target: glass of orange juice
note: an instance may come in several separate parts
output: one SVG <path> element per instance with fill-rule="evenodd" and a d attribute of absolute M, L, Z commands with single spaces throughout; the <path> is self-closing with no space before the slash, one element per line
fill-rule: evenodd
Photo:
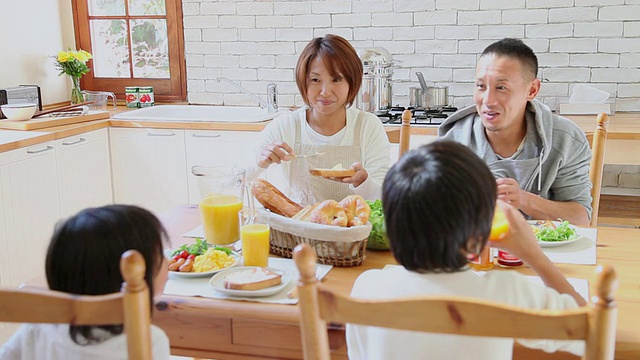
<path fill-rule="evenodd" d="M 244 208 L 238 215 L 240 226 L 240 231 L 242 243 L 242 253 L 245 266 L 260 266 L 264 267 L 268 266 L 268 262 L 270 245 L 270 231 L 269 220 L 270 214 L 269 210 L 263 209 L 254 209 Z"/>
<path fill-rule="evenodd" d="M 245 173 L 244 169 L 223 166 L 215 167 L 193 166 L 192 173 L 196 178 L 200 198 L 199 205 L 206 241 L 211 244 L 220 245 L 225 245 L 233 243 L 240 239 L 239 234 L 238 214 L 243 206 L 243 197 L 245 190 Z"/>

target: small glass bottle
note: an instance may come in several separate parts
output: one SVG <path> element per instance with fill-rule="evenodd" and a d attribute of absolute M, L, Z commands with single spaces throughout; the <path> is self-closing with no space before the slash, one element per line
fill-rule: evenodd
<path fill-rule="evenodd" d="M 472 269 L 481 271 L 488 270 L 493 268 L 493 258 L 491 248 L 490 246 L 486 245 L 481 251 L 479 255 L 473 254 L 469 257 L 469 265 Z"/>

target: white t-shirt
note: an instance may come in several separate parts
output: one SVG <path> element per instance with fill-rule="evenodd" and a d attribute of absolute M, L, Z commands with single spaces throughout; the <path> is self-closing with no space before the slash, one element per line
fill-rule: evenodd
<path fill-rule="evenodd" d="M 360 195 L 367 199 L 376 199 L 381 197 L 381 186 L 389 168 L 390 160 L 390 144 L 383 126 L 379 118 L 372 114 L 365 112 L 361 130 L 359 142 L 361 149 L 362 164 L 369 176 L 361 185 L 353 189 L 354 194 Z M 355 144 L 355 120 L 362 111 L 351 107 L 346 110 L 347 122 L 346 127 L 333 136 L 324 136 L 314 131 L 308 124 L 306 120 L 306 109 L 302 108 L 295 111 L 299 117 L 302 127 L 300 143 L 314 145 L 334 145 L 345 146 Z M 292 111 L 279 116 L 268 124 L 262 132 L 262 138 L 256 149 L 257 153 L 267 145 L 279 141 L 283 141 L 293 147 L 295 143 L 295 125 L 296 117 Z M 290 169 L 290 162 L 284 161 L 281 166 L 285 179 L 289 179 Z M 256 167 L 247 170 L 248 178 L 255 177 L 263 170 Z M 343 164 L 346 169 L 352 164 Z"/>
<path fill-rule="evenodd" d="M 431 295 L 447 295 L 480 298 L 533 309 L 563 309 L 578 308 L 577 304 L 571 296 L 559 293 L 555 290 L 530 281 L 522 275 L 513 271 L 492 271 L 481 275 L 471 270 L 466 270 L 454 273 L 429 273 L 425 274 L 409 271 L 399 265 L 381 270 L 368 270 L 361 274 L 355 282 L 351 295 L 356 298 L 373 299 L 385 299 L 403 297 Z M 503 360 L 512 359 L 513 339 L 436 334 L 396 330 L 348 324 L 346 330 L 349 360 L 402 359 L 446 359 Z M 584 354 L 584 341 L 517 340 L 525 346 L 540 349 L 549 352 L 561 350 L 580 355 Z"/>
<path fill-rule="evenodd" d="M 24 324 L 7 342 L 0 350 L 0 360 L 82 360 L 86 359 L 95 360 L 127 360 L 127 341 L 124 333 L 110 338 L 98 344 L 84 345 L 77 344 L 69 337 L 69 324 Z M 169 340 L 164 331 L 152 324 L 151 329 L 152 350 L 153 360 L 170 360 Z"/>

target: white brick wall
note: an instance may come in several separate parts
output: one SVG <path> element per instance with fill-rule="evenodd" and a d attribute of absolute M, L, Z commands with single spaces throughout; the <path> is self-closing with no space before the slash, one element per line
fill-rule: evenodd
<path fill-rule="evenodd" d="M 458 107 L 470 104 L 477 56 L 489 44 L 504 37 L 522 38 L 538 54 L 540 66 L 539 76 L 545 79 L 539 97 L 554 108 L 556 97 L 567 97 L 576 84 L 586 82 L 615 96 L 617 111 L 640 111 L 640 0 L 313 0 L 262 0 L 258 1 L 236 0 L 183 0 L 188 99 L 195 103 L 242 105 L 256 105 L 253 100 L 238 92 L 215 81 L 220 76 L 228 77 L 264 98 L 267 83 L 272 81 L 278 84 L 280 106 L 302 105 L 294 79 L 294 70 L 299 53 L 311 38 L 329 33 L 345 36 L 356 48 L 379 46 L 387 48 L 398 61 L 394 70 L 394 104 L 408 105 L 408 87 L 418 86 L 415 72 L 420 70 L 431 84 L 448 85 L 452 103 Z"/>

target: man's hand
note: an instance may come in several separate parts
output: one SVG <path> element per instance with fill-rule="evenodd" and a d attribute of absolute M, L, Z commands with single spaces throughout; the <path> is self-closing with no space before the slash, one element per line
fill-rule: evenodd
<path fill-rule="evenodd" d="M 503 201 L 509 204 L 518 209 L 522 209 L 525 205 L 526 195 L 526 191 L 522 190 L 516 180 L 511 178 L 501 178 L 496 180 L 498 199 Z"/>
<path fill-rule="evenodd" d="M 546 199 L 534 194 L 521 189 L 516 181 L 510 178 L 496 179 L 498 199 L 503 201 L 520 210 L 534 219 L 543 220 L 550 220 L 561 219 L 566 220 L 575 225 L 582 226 L 589 226 L 589 217 L 585 208 L 579 203 L 572 201 L 555 201 Z"/>

